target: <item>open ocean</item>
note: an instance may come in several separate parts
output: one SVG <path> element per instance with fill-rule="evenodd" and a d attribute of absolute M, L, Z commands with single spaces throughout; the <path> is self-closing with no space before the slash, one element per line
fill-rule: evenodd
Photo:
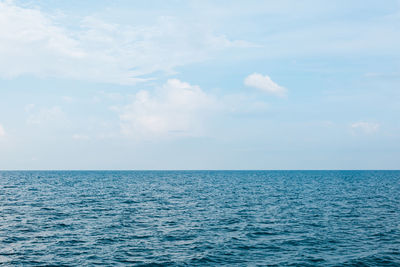
<path fill-rule="evenodd" d="M 136 266 L 291 266 L 400 266 L 400 171 L 1 171 L 0 176 L 0 264 L 14 266 L 68 266 L 97 265 L 116 266 L 121 265 Z"/>

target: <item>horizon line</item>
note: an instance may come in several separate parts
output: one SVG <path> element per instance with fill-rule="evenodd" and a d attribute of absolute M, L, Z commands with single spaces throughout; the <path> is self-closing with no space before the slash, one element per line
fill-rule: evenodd
<path fill-rule="evenodd" d="M 5 170 L 0 169 L 0 173 L 2 171 L 8 172 L 9 171 L 122 171 L 178 171 L 400 171 L 400 169 L 3 169 Z"/>

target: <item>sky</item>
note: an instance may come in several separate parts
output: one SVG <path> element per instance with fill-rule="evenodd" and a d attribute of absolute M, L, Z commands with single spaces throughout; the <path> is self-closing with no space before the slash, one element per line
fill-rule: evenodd
<path fill-rule="evenodd" d="M 113 169 L 117 170 L 224 169 L 400 169 L 400 1 L 339 0 L 217 1 L 132 1 L 78 0 L 0 1 L 0 170 L 15 170 Z"/>

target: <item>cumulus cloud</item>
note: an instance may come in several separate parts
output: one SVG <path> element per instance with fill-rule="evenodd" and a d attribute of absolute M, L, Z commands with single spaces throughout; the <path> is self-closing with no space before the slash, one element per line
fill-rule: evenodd
<path fill-rule="evenodd" d="M 3 126 L 0 124 L 0 138 L 5 136 L 6 134 L 6 133 Z"/>
<path fill-rule="evenodd" d="M 200 135 L 203 129 L 203 121 L 210 112 L 216 105 L 215 98 L 211 95 L 206 93 L 198 86 L 183 82 L 177 79 L 170 79 L 161 87 L 152 92 L 145 90 L 140 91 L 136 94 L 132 103 L 124 107 L 120 110 L 121 128 L 123 133 L 129 136 L 142 137 L 167 136 L 195 136 Z"/>
<path fill-rule="evenodd" d="M 10 1 L 0 2 L 0 69 L 0 76 L 10 78 L 21 75 L 28 74 L 44 77 L 58 77 L 122 84 L 132 84 L 150 79 L 142 77 L 160 71 L 169 73 L 174 71 L 175 67 L 204 60 L 217 51 L 226 48 L 251 46 L 251 43 L 239 40 L 230 40 L 225 36 L 215 34 L 207 29 L 198 25 L 189 25 L 171 17 L 158 17 L 152 25 L 124 25 L 106 22 L 91 16 L 83 17 L 73 29 L 63 26 L 56 17 L 37 9 L 21 7 Z"/>
<path fill-rule="evenodd" d="M 263 75 L 258 73 L 254 73 L 252 74 L 251 74 L 245 78 L 244 83 L 246 86 L 253 87 L 259 89 L 264 92 L 271 94 L 273 94 L 277 96 L 282 97 L 286 96 L 287 92 L 287 89 L 279 85 L 273 81 L 272 80 L 268 75 Z"/>
<path fill-rule="evenodd" d="M 380 125 L 377 123 L 368 122 L 360 121 L 361 122 L 356 122 L 351 124 L 351 128 L 353 131 L 353 132 L 355 131 L 364 133 L 369 134 L 377 132 L 379 129 Z"/>

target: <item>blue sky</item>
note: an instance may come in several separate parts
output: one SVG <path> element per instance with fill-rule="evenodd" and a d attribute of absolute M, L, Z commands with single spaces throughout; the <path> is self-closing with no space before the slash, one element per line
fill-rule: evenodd
<path fill-rule="evenodd" d="M 305 1 L 0 1 L 0 169 L 400 169 L 400 1 Z"/>

